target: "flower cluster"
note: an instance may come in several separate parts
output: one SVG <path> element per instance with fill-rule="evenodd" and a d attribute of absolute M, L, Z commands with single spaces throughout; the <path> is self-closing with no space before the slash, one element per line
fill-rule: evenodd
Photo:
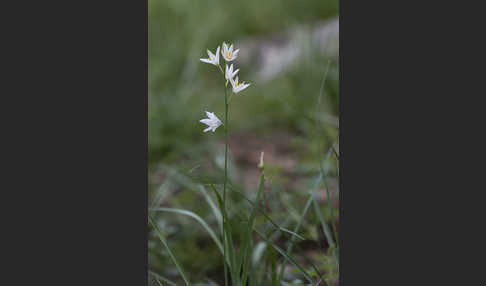
<path fill-rule="evenodd" d="M 237 57 L 240 49 L 233 50 L 233 44 L 229 45 L 229 46 L 225 43 L 222 44 L 222 49 L 218 46 L 215 54 L 208 50 L 207 49 L 208 58 L 201 58 L 200 61 L 207 63 L 217 66 L 221 71 L 226 82 L 231 84 L 231 87 L 234 94 L 238 93 L 242 91 L 247 88 L 251 84 L 243 82 L 240 82 L 238 76 L 239 69 L 234 70 L 233 64 L 229 65 L 229 62 L 234 61 Z M 199 121 L 209 126 L 203 131 L 206 132 L 210 130 L 214 132 L 222 123 L 214 113 L 208 112 L 206 110 L 207 119 L 203 119 Z M 219 56 L 220 52 L 225 61 L 226 60 L 224 73 L 219 63 Z"/>

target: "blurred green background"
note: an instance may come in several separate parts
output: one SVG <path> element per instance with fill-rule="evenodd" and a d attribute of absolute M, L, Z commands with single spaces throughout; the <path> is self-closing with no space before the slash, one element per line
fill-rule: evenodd
<path fill-rule="evenodd" d="M 252 195 L 259 175 L 256 166 L 261 151 L 265 151 L 265 158 L 268 169 L 268 198 L 273 198 L 268 206 L 273 218 L 291 228 L 307 197 L 309 190 L 319 171 L 317 152 L 325 156 L 328 150 L 338 139 L 339 72 L 336 34 L 317 40 L 316 35 L 326 35 L 330 31 L 336 31 L 339 4 L 338 0 L 248 0 L 244 1 L 202 0 L 149 0 L 149 110 L 148 115 L 149 137 L 149 205 L 177 207 L 190 210 L 202 217 L 210 224 L 216 222 L 198 188 L 198 184 L 212 183 L 219 184 L 222 180 L 222 163 L 224 152 L 224 133 L 221 127 L 214 133 L 202 133 L 205 126 L 198 121 L 205 117 L 205 110 L 214 112 L 220 119 L 224 119 L 224 101 L 221 75 L 215 66 L 200 62 L 198 58 L 207 58 L 206 49 L 213 51 L 224 41 L 233 43 L 242 50 L 235 64 L 240 69 L 239 78 L 253 84 L 246 90 L 233 96 L 230 109 L 230 179 L 235 188 Z M 188 218 L 170 214 L 160 214 L 156 221 L 166 233 L 174 252 L 188 270 L 191 280 L 206 284 L 210 279 L 221 285 L 222 261 L 216 248 L 202 228 Z M 310 215 L 303 231 L 309 241 L 302 245 L 302 254 L 313 259 L 326 270 L 329 266 L 317 218 Z M 157 239 L 151 234 L 149 238 L 149 270 L 178 281 L 177 272 Z M 317 102 L 322 79 L 329 62 L 330 64 L 319 112 L 317 130 L 315 123 Z M 331 159 L 325 167 L 331 176 L 330 184 L 337 190 L 336 159 Z M 326 219 L 331 212 L 321 203 Z M 235 197 L 235 214 L 240 205 Z"/>

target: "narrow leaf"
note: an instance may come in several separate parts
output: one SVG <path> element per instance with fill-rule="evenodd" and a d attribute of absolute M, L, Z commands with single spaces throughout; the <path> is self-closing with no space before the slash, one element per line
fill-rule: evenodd
<path fill-rule="evenodd" d="M 184 281 L 187 286 L 191 286 L 191 284 L 184 272 L 182 267 L 178 262 L 169 247 L 167 241 L 165 237 L 160 231 L 150 216 L 148 218 L 150 223 L 156 232 L 159 238 L 166 249 L 167 250 L 170 257 L 176 266 Z"/>

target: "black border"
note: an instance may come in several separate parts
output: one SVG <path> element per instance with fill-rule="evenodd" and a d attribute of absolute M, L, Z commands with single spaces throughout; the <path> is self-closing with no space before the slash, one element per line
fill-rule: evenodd
<path fill-rule="evenodd" d="M 147 153 L 148 129 L 147 125 L 148 59 L 148 1 L 87 1 L 76 2 L 10 3 L 19 6 L 4 10 L 10 17 L 8 32 L 3 35 L 2 41 L 8 49 L 3 67 L 9 72 L 4 83 L 10 87 L 8 99 L 12 102 L 2 104 L 9 128 L 4 128 L 2 136 L 7 144 L 3 161 L 10 171 L 2 176 L 2 209 L 11 208 L 2 217 L 8 221 L 2 230 L 3 244 L 7 249 L 1 253 L 8 265 L 2 277 L 11 281 L 0 284 L 31 285 L 147 285 Z"/>

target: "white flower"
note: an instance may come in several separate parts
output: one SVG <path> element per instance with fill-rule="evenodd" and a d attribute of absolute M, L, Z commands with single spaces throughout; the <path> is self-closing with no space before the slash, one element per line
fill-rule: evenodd
<path fill-rule="evenodd" d="M 225 78 L 229 81 L 233 80 L 234 76 L 239 72 L 239 69 L 238 69 L 233 72 L 233 64 L 231 64 L 228 69 L 228 65 L 226 65 L 225 72 Z"/>
<path fill-rule="evenodd" d="M 206 110 L 207 119 L 203 119 L 199 121 L 205 124 L 209 127 L 203 130 L 205 132 L 210 131 L 210 130 L 214 132 L 222 123 L 214 114 L 215 113 L 207 112 Z"/>
<path fill-rule="evenodd" d="M 233 91 L 235 94 L 247 88 L 247 87 L 251 85 L 249 83 L 241 82 L 241 84 L 238 80 L 238 76 L 237 75 L 235 80 L 231 79 L 230 82 L 232 86 Z"/>
<path fill-rule="evenodd" d="M 240 49 L 233 51 L 233 43 L 229 48 L 226 43 L 223 43 L 221 53 L 224 59 L 229 62 L 235 60 L 238 54 L 239 50 Z"/>
<path fill-rule="evenodd" d="M 208 63 L 218 66 L 219 66 L 219 58 L 220 46 L 218 46 L 216 52 L 216 54 L 213 54 L 211 51 L 207 50 L 207 51 L 209 58 L 207 59 L 202 59 L 204 58 L 199 59 L 203 62 Z"/>

